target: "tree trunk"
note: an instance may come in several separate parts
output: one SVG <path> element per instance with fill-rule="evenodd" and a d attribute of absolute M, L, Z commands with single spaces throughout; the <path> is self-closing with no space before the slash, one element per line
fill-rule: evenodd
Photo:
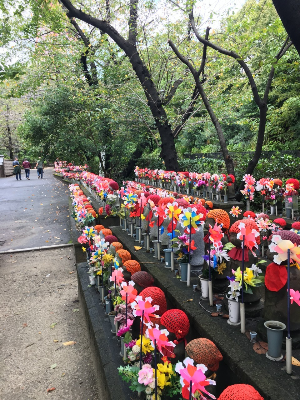
<path fill-rule="evenodd" d="M 158 91 L 153 82 L 150 72 L 142 60 L 135 45 L 137 33 L 136 27 L 137 15 L 136 6 L 137 8 L 137 0 L 131 0 L 129 34 L 129 41 L 120 35 L 115 28 L 106 21 L 102 21 L 87 14 L 80 10 L 75 8 L 70 0 L 59 0 L 68 10 L 67 14 L 69 18 L 77 18 L 99 29 L 103 32 L 109 35 L 112 40 L 116 43 L 118 47 L 124 51 L 130 62 L 143 88 L 150 109 L 161 138 L 161 156 L 165 163 L 165 169 L 168 170 L 178 171 L 179 167 L 178 162 L 174 136 L 171 127 L 168 122 L 167 116 L 162 104 Z"/>
<path fill-rule="evenodd" d="M 300 7 L 299 0 L 273 0 L 273 3 L 285 28 L 297 51 L 300 56 L 300 38 L 299 31 L 300 11 Z"/>
<path fill-rule="evenodd" d="M 11 131 L 9 123 L 9 113 L 10 109 L 8 103 L 6 107 L 7 108 L 6 117 L 7 133 L 8 141 L 8 145 L 9 155 L 10 159 L 13 159 L 13 145 L 12 140 Z"/>

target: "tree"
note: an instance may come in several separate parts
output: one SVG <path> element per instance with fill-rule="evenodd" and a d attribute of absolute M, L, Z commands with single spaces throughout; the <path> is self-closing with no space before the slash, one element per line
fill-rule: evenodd
<path fill-rule="evenodd" d="M 278 13 L 285 28 L 300 56 L 300 40 L 299 29 L 300 13 L 299 0 L 284 0 L 286 1 L 278 0 L 273 0 L 273 3 Z"/>

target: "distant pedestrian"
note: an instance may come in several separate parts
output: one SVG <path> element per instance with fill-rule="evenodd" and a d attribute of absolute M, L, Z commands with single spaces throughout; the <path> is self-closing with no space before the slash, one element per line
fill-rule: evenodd
<path fill-rule="evenodd" d="M 40 157 L 37 161 L 36 165 L 38 177 L 39 178 L 43 179 L 43 162 Z"/>
<path fill-rule="evenodd" d="M 27 159 L 25 158 L 22 164 L 24 169 L 25 169 L 25 175 L 28 180 L 30 180 L 29 175 L 30 177 L 30 170 L 31 166 Z"/>
<path fill-rule="evenodd" d="M 17 157 L 15 157 L 15 160 L 13 162 L 13 168 L 14 166 L 13 174 L 16 175 L 16 180 L 22 180 L 21 177 L 21 167 L 20 165 Z"/>

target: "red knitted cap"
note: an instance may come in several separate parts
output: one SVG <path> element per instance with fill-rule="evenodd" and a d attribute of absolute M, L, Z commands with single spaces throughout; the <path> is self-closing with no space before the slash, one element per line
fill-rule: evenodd
<path fill-rule="evenodd" d="M 243 216 L 247 218 L 249 217 L 251 218 L 255 218 L 256 216 L 256 214 L 252 211 L 248 211 L 244 212 Z"/>
<path fill-rule="evenodd" d="M 232 385 L 227 387 L 221 394 L 218 399 L 219 400 L 264 400 L 262 396 L 250 385 L 242 384 L 235 384 L 237 385 Z"/>
<path fill-rule="evenodd" d="M 140 286 L 144 288 L 146 288 L 152 286 L 154 283 L 154 278 L 148 272 L 144 271 L 139 271 L 132 274 L 131 279 L 134 282 Z"/>
<path fill-rule="evenodd" d="M 106 236 L 105 237 L 105 242 L 107 242 L 111 244 L 111 243 L 116 242 L 118 241 L 117 237 L 116 237 L 113 235 L 108 235 Z"/>
<path fill-rule="evenodd" d="M 155 206 L 157 206 L 161 198 L 159 195 L 157 195 L 153 194 L 153 195 L 148 196 L 147 200 L 149 201 L 150 200 L 154 202 Z"/>
<path fill-rule="evenodd" d="M 106 228 L 102 225 L 95 225 L 95 230 L 97 230 L 98 234 L 102 229 Z"/>
<path fill-rule="evenodd" d="M 209 370 L 213 371 L 217 371 L 219 367 L 219 362 L 224 358 L 214 343 L 208 339 L 204 338 L 197 338 L 188 343 L 186 347 L 186 351 L 187 355 L 193 359 L 197 364 L 204 364 Z"/>
<path fill-rule="evenodd" d="M 144 289 L 143 289 L 140 295 L 145 301 L 145 298 L 149 297 L 153 298 L 152 305 L 159 305 L 159 310 L 156 311 L 156 314 L 162 316 L 162 314 L 166 312 L 167 308 L 167 304 L 164 292 L 159 288 L 157 287 L 148 287 Z"/>
<path fill-rule="evenodd" d="M 286 221 L 282 218 L 275 218 L 273 222 L 281 226 L 281 227 L 285 227 L 286 225 Z"/>
<path fill-rule="evenodd" d="M 176 335 L 177 339 L 182 339 L 188 334 L 190 326 L 189 320 L 187 316 L 182 310 L 178 309 L 172 309 L 167 311 L 162 315 L 161 320 L 161 324 L 166 327 L 166 328 L 170 333 L 174 333 Z"/>

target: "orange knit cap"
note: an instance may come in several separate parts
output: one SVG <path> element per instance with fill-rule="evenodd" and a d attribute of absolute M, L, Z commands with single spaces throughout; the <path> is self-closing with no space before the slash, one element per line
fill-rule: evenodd
<path fill-rule="evenodd" d="M 163 314 L 161 318 L 161 324 L 166 327 L 166 329 L 170 332 L 175 334 L 177 338 L 178 339 L 182 339 L 188 334 L 190 326 L 189 320 L 187 316 L 182 310 L 178 309 L 170 309 Z"/>
<path fill-rule="evenodd" d="M 199 199 L 199 204 L 202 204 L 204 207 L 205 203 L 205 199 L 201 198 L 203 199 Z"/>
<path fill-rule="evenodd" d="M 206 217 L 214 219 L 216 223 L 221 224 L 223 224 L 223 228 L 225 229 L 229 229 L 230 225 L 230 218 L 228 214 L 225 210 L 219 209 L 215 209 L 209 211 Z"/>
<path fill-rule="evenodd" d="M 211 210 L 213 207 L 213 202 L 211 201 L 206 201 L 205 203 Z"/>
<path fill-rule="evenodd" d="M 124 262 L 123 265 L 126 269 L 126 270 L 132 274 L 134 274 L 136 272 L 141 271 L 141 267 L 139 263 L 135 260 L 128 260 Z"/>
<path fill-rule="evenodd" d="M 157 287 L 148 287 L 144 289 L 143 289 L 140 294 L 145 302 L 145 298 L 150 297 L 151 297 L 153 301 L 151 302 L 152 306 L 157 305 L 159 306 L 159 310 L 158 310 L 154 313 L 162 316 L 162 314 L 166 312 L 167 308 L 167 304 L 164 292 L 159 288 Z"/>
<path fill-rule="evenodd" d="M 104 229 L 106 228 L 102 229 L 100 232 L 105 236 L 103 237 L 110 235 L 112 235 L 112 231 L 109 229 Z"/>
<path fill-rule="evenodd" d="M 115 242 L 111 243 L 111 246 L 114 246 L 115 250 L 117 251 L 121 249 L 123 249 L 123 245 L 119 242 Z"/>
<path fill-rule="evenodd" d="M 127 250 L 121 249 L 116 252 L 117 254 L 121 259 L 122 260 L 122 264 L 123 264 L 127 261 L 131 259 L 131 255 L 130 254 Z"/>
<path fill-rule="evenodd" d="M 95 230 L 97 230 L 98 234 L 102 229 L 106 228 L 102 225 L 95 225 Z"/>
<path fill-rule="evenodd" d="M 264 399 L 253 387 L 253 386 L 245 384 L 235 384 L 237 385 L 232 385 L 227 387 L 221 394 L 218 399 L 219 400 L 264 400 Z"/>
<path fill-rule="evenodd" d="M 95 211 L 92 209 L 87 209 L 87 212 L 91 214 L 92 214 L 92 215 L 95 219 L 96 217 L 97 216 Z"/>
<path fill-rule="evenodd" d="M 217 371 L 219 367 L 219 362 L 224 358 L 214 343 L 208 339 L 204 338 L 197 338 L 188 343 L 186 347 L 186 351 L 187 355 L 193 359 L 197 364 L 204 364 L 209 370 L 213 371 Z"/>

